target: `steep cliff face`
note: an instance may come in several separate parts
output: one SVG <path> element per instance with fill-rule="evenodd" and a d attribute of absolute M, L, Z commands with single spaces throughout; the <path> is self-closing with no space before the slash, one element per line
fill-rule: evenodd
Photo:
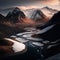
<path fill-rule="evenodd" d="M 6 17 L 6 18 L 15 23 L 21 20 L 21 18 L 25 18 L 26 17 L 24 13 L 18 8 L 16 7 L 13 11 L 8 13 Z"/>
<path fill-rule="evenodd" d="M 45 15 L 44 14 L 41 10 L 37 9 L 38 10 L 34 10 L 33 15 L 32 13 L 31 19 L 36 21 L 37 22 L 45 22 L 47 20 L 47 16 Z"/>

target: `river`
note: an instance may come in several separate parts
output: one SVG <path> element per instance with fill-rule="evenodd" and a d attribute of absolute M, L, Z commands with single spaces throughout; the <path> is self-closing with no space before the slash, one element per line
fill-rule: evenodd
<path fill-rule="evenodd" d="M 25 28 L 26 32 L 15 34 L 17 35 L 12 35 L 11 37 L 16 39 L 18 41 L 24 43 L 30 41 L 32 41 L 32 43 L 38 46 L 42 46 L 44 45 L 38 42 L 43 41 L 43 39 L 37 38 L 30 37 L 34 34 L 38 34 L 36 33 L 41 31 L 40 30 L 35 28 Z"/>

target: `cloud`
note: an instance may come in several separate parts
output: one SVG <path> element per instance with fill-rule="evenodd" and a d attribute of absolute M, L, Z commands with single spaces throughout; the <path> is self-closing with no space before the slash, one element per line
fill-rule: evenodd
<path fill-rule="evenodd" d="M 43 5 L 59 5 L 60 0 L 59 2 L 59 0 L 37 0 L 37 4 L 41 3 L 39 4 Z"/>
<path fill-rule="evenodd" d="M 43 0 L 42 3 L 42 4 L 53 5 L 58 5 L 59 4 L 59 0 Z"/>
<path fill-rule="evenodd" d="M 18 6 L 36 6 L 49 5 L 58 5 L 59 4 L 59 0 L 0 0 L 0 8 L 6 8 L 4 7 L 8 8 L 6 7 Z"/>
<path fill-rule="evenodd" d="M 45 6 L 48 6 L 56 9 L 60 9 L 60 5 L 59 6 L 60 2 L 59 2 L 60 0 L 38 0 L 37 1 L 35 0 L 35 2 L 31 3 L 29 2 L 29 3 L 27 3 L 27 5 L 25 5 L 24 4 L 22 6 L 21 5 L 20 6 L 16 6 L 19 7 L 20 9 L 26 10 L 26 9 L 32 9 L 32 8 L 41 8 Z M 30 4 L 29 3 L 30 3 Z"/>

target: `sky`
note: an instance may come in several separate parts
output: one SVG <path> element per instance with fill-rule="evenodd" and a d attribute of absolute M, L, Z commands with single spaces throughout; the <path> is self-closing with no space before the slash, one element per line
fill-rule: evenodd
<path fill-rule="evenodd" d="M 35 8 L 40 8 L 46 6 L 47 6 L 58 9 L 60 10 L 60 0 L 0 0 L 0 9 L 4 8 L 2 9 L 6 8 L 15 7 L 17 6 L 20 7 L 24 9 Z"/>

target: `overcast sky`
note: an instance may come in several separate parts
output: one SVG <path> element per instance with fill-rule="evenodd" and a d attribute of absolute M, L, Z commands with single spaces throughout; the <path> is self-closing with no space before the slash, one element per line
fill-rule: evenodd
<path fill-rule="evenodd" d="M 59 8 L 60 10 L 60 1 L 58 0 L 0 0 L 0 9 L 3 8 L 7 8 L 17 6 L 24 8 L 26 7 L 29 8 L 33 7 L 37 7 L 50 6 L 50 7 Z"/>

